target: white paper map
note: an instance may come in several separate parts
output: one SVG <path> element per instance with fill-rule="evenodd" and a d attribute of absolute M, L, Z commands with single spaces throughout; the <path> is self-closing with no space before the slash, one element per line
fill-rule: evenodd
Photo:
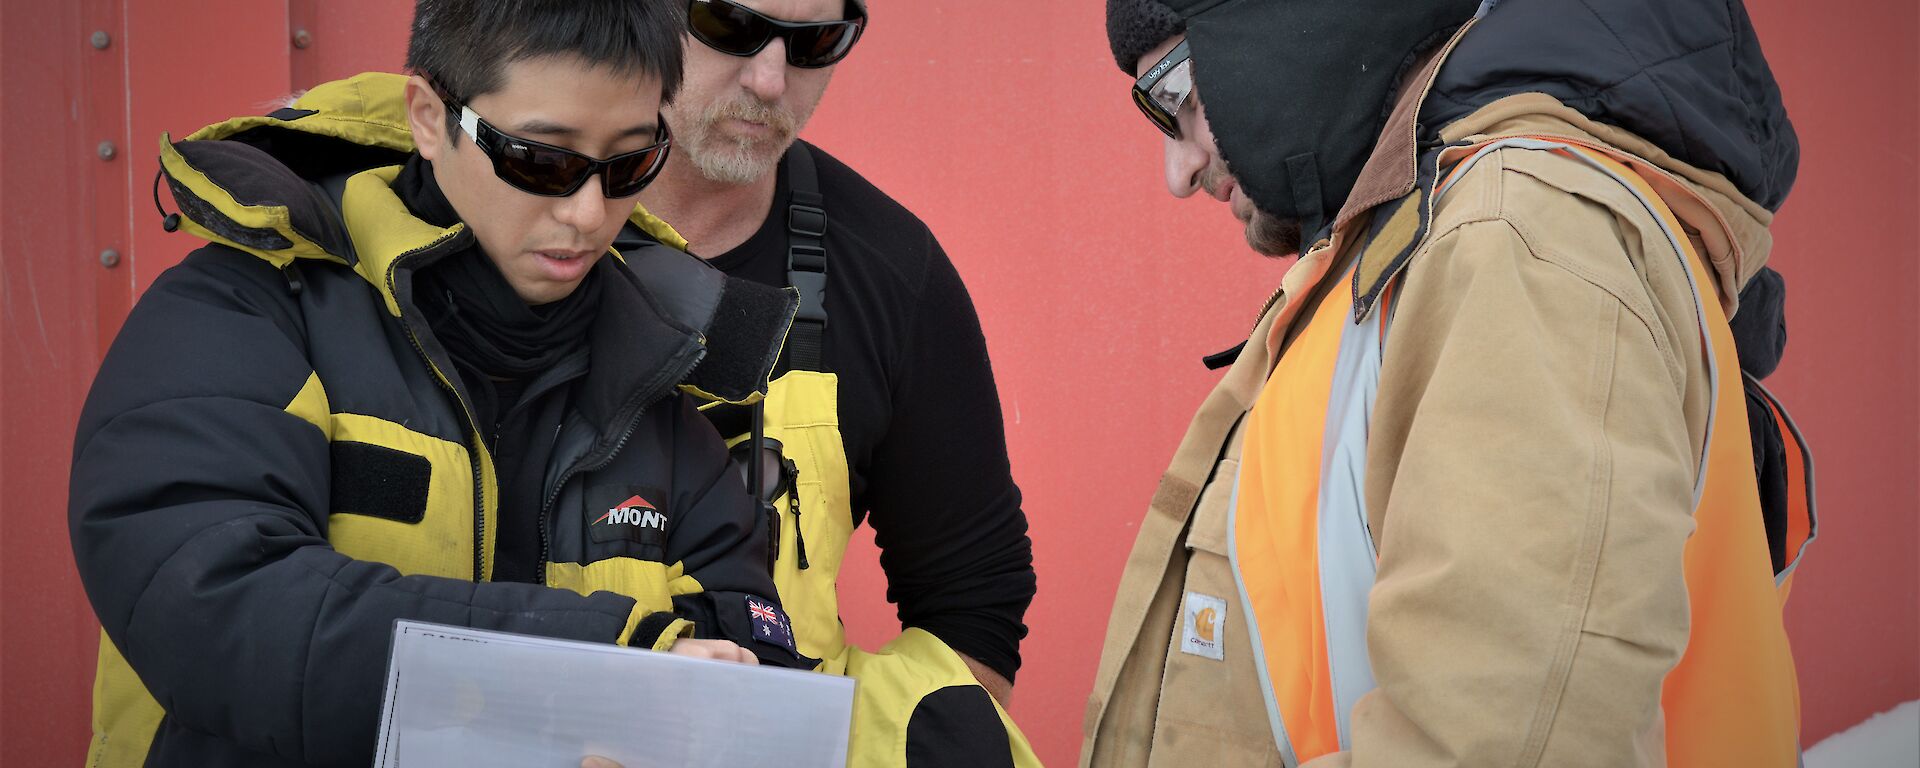
<path fill-rule="evenodd" d="M 783 768 L 840 768 L 845 765 L 854 681 L 845 677 L 690 658 L 605 644 L 566 641 L 408 621 L 396 623 L 375 765 L 379 768 L 548 768 L 576 768 L 587 754 L 607 757 L 631 768 L 779 765 Z"/>

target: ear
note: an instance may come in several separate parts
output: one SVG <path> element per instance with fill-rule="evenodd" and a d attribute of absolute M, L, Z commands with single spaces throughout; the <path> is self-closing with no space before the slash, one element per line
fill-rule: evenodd
<path fill-rule="evenodd" d="M 408 78 L 404 91 L 408 119 L 417 150 L 422 157 L 430 161 L 437 160 L 452 150 L 447 132 L 446 105 L 436 94 L 424 78 L 416 75 Z"/>

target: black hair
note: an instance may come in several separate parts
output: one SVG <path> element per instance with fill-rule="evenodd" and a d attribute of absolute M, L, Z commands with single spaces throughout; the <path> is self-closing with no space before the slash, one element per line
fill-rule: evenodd
<path fill-rule="evenodd" d="M 657 76 L 662 84 L 662 103 L 670 102 L 682 80 L 685 10 L 679 0 L 417 0 L 406 59 L 407 68 L 430 79 L 443 96 L 461 104 L 501 88 L 504 68 L 509 63 L 550 55 L 574 55 L 594 66 L 607 67 L 620 74 Z M 448 109 L 449 136 L 457 142 L 457 113 Z"/>

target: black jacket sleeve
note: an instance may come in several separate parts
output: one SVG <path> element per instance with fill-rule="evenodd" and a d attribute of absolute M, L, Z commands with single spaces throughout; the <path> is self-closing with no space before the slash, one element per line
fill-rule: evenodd
<path fill-rule="evenodd" d="M 929 234 L 927 265 L 911 325 L 900 337 L 891 385 L 892 419 L 867 468 L 868 484 L 864 498 L 888 582 L 887 599 L 896 603 L 902 625 L 922 628 L 1011 680 L 1020 665 L 1019 644 L 1027 630 L 1022 618 L 1037 588 L 1020 492 L 1010 473 L 1001 408 L 982 330 L 967 290 L 948 258 Z"/>
<path fill-rule="evenodd" d="M 301 345 L 305 330 L 281 276 L 264 262 L 229 250 L 208 247 L 167 273 L 142 297 L 108 354 L 84 407 L 75 445 L 69 508 L 72 543 L 83 584 L 108 637 L 176 724 L 232 740 L 248 748 L 308 763 L 365 763 L 370 761 L 393 622 L 403 618 L 580 640 L 614 641 L 626 625 L 634 603 L 610 592 L 586 596 L 537 586 L 402 575 L 386 564 L 349 559 L 328 546 L 329 451 L 320 429 L 285 410 L 312 375 Z"/>

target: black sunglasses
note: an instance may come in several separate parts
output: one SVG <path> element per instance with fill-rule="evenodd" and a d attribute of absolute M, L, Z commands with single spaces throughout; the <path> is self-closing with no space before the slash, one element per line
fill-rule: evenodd
<path fill-rule="evenodd" d="M 695 38 L 712 49 L 735 56 L 748 57 L 757 54 L 775 37 L 785 40 L 788 63 L 797 68 L 822 68 L 833 64 L 845 57 L 859 37 L 867 20 L 864 10 L 855 0 L 848 0 L 848 18 L 836 21 L 798 23 L 772 18 L 729 0 L 691 0 L 688 9 L 689 30 Z"/>
<path fill-rule="evenodd" d="M 1187 41 L 1183 40 L 1132 85 L 1132 96 L 1136 105 L 1165 135 L 1176 140 L 1181 138 L 1178 115 L 1184 103 L 1192 93 L 1193 87 L 1190 50 Z"/>
<path fill-rule="evenodd" d="M 442 99 L 448 109 L 459 113 L 459 126 L 491 161 L 496 175 L 511 186 L 536 196 L 567 197 L 578 191 L 590 177 L 599 174 L 605 197 L 617 199 L 638 195 L 657 175 L 669 154 L 671 139 L 664 117 L 659 118 L 654 143 L 641 149 L 616 155 L 602 160 L 565 148 L 517 137 L 500 131 L 471 109 L 442 94 Z"/>

